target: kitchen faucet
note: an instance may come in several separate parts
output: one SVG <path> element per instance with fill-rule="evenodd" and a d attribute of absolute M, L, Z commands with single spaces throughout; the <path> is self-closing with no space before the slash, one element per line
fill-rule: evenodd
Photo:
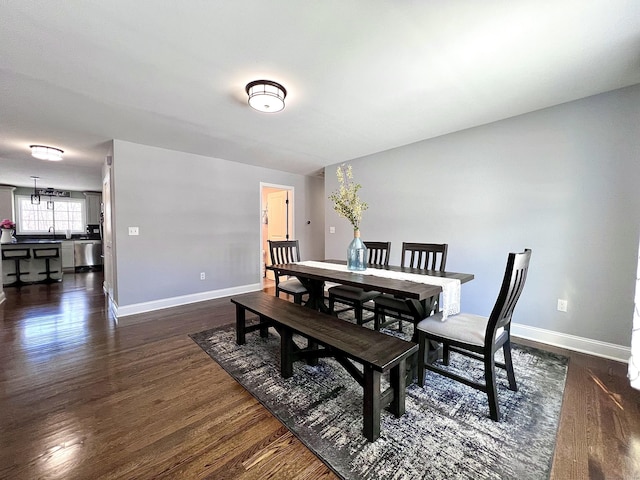
<path fill-rule="evenodd" d="M 55 240 L 55 234 L 56 236 L 55 230 L 55 226 L 51 226 L 50 228 L 49 226 L 48 232 L 51 233 L 53 232 L 53 236 Z"/>

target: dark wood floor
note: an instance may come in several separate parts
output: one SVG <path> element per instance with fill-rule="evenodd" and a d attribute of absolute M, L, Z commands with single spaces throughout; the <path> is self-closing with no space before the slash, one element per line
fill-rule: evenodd
<path fill-rule="evenodd" d="M 149 320 L 132 326 L 117 326 L 107 311 L 101 287 L 101 273 L 65 275 L 64 283 L 4 289 L 8 299 L 0 306 L 0 479 L 210 478 L 221 479 L 334 479 L 333 473 L 213 361 L 186 334 L 233 322 L 235 314 L 227 298 L 140 315 L 137 320 Z M 640 479 L 640 393 L 627 386 L 626 365 L 565 351 L 571 358 L 552 474 L 552 479 Z"/>

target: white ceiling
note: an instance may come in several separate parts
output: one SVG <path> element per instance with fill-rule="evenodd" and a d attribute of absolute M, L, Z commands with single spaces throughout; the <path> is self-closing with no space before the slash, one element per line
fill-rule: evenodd
<path fill-rule="evenodd" d="M 99 173 L 95 185 L 87 185 L 92 172 L 99 172 L 109 140 L 114 138 L 309 175 L 324 166 L 618 88 L 640 83 L 640 0 L 421 0 L 225 1 L 115 0 L 67 1 L 3 0 L 0 9 L 0 183 L 31 186 L 30 175 L 41 175 L 41 185 L 83 190 L 100 188 Z M 284 112 L 263 115 L 248 107 L 244 86 L 261 77 L 282 83 L 289 90 Z M 30 158 L 28 146 L 36 142 L 65 149 L 64 162 L 50 163 Z"/>

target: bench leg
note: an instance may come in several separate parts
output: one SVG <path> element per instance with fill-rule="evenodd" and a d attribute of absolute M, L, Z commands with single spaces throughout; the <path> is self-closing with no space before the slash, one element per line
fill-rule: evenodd
<path fill-rule="evenodd" d="M 262 316 L 260 316 L 259 319 L 261 325 L 260 332 L 260 337 L 264 338 L 268 338 L 268 323 L 266 319 Z"/>
<path fill-rule="evenodd" d="M 293 374 L 293 335 L 290 329 L 285 328 L 281 328 L 279 333 L 281 337 L 281 376 L 284 378 L 290 378 Z"/>
<path fill-rule="evenodd" d="M 399 363 L 390 370 L 390 383 L 393 390 L 393 399 L 388 409 L 397 417 L 401 417 L 405 412 L 406 388 L 406 360 L 402 359 Z"/>
<path fill-rule="evenodd" d="M 369 366 L 364 365 L 364 384 L 363 388 L 364 392 L 363 405 L 364 435 L 371 442 L 375 441 L 380 435 L 380 423 L 381 405 L 380 384 L 381 372 L 376 371 Z"/>
<path fill-rule="evenodd" d="M 245 336 L 245 325 L 246 321 L 245 308 L 237 304 L 236 305 L 236 341 L 237 345 L 243 345 L 246 343 Z"/>
<path fill-rule="evenodd" d="M 317 342 L 312 340 L 308 340 L 308 347 L 306 347 L 310 350 L 318 350 L 319 346 Z M 319 361 L 318 357 L 311 357 L 307 359 L 307 364 L 311 366 L 317 366 L 319 362 Z"/>

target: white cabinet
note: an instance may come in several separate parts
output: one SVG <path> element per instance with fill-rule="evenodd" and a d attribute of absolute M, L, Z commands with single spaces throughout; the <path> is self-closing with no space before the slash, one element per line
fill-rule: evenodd
<path fill-rule="evenodd" d="M 74 241 L 63 241 L 61 248 L 62 266 L 64 270 L 75 270 L 74 247 Z"/>
<path fill-rule="evenodd" d="M 102 197 L 101 193 L 93 192 L 84 192 L 86 200 L 86 224 L 100 224 L 100 218 Z"/>

